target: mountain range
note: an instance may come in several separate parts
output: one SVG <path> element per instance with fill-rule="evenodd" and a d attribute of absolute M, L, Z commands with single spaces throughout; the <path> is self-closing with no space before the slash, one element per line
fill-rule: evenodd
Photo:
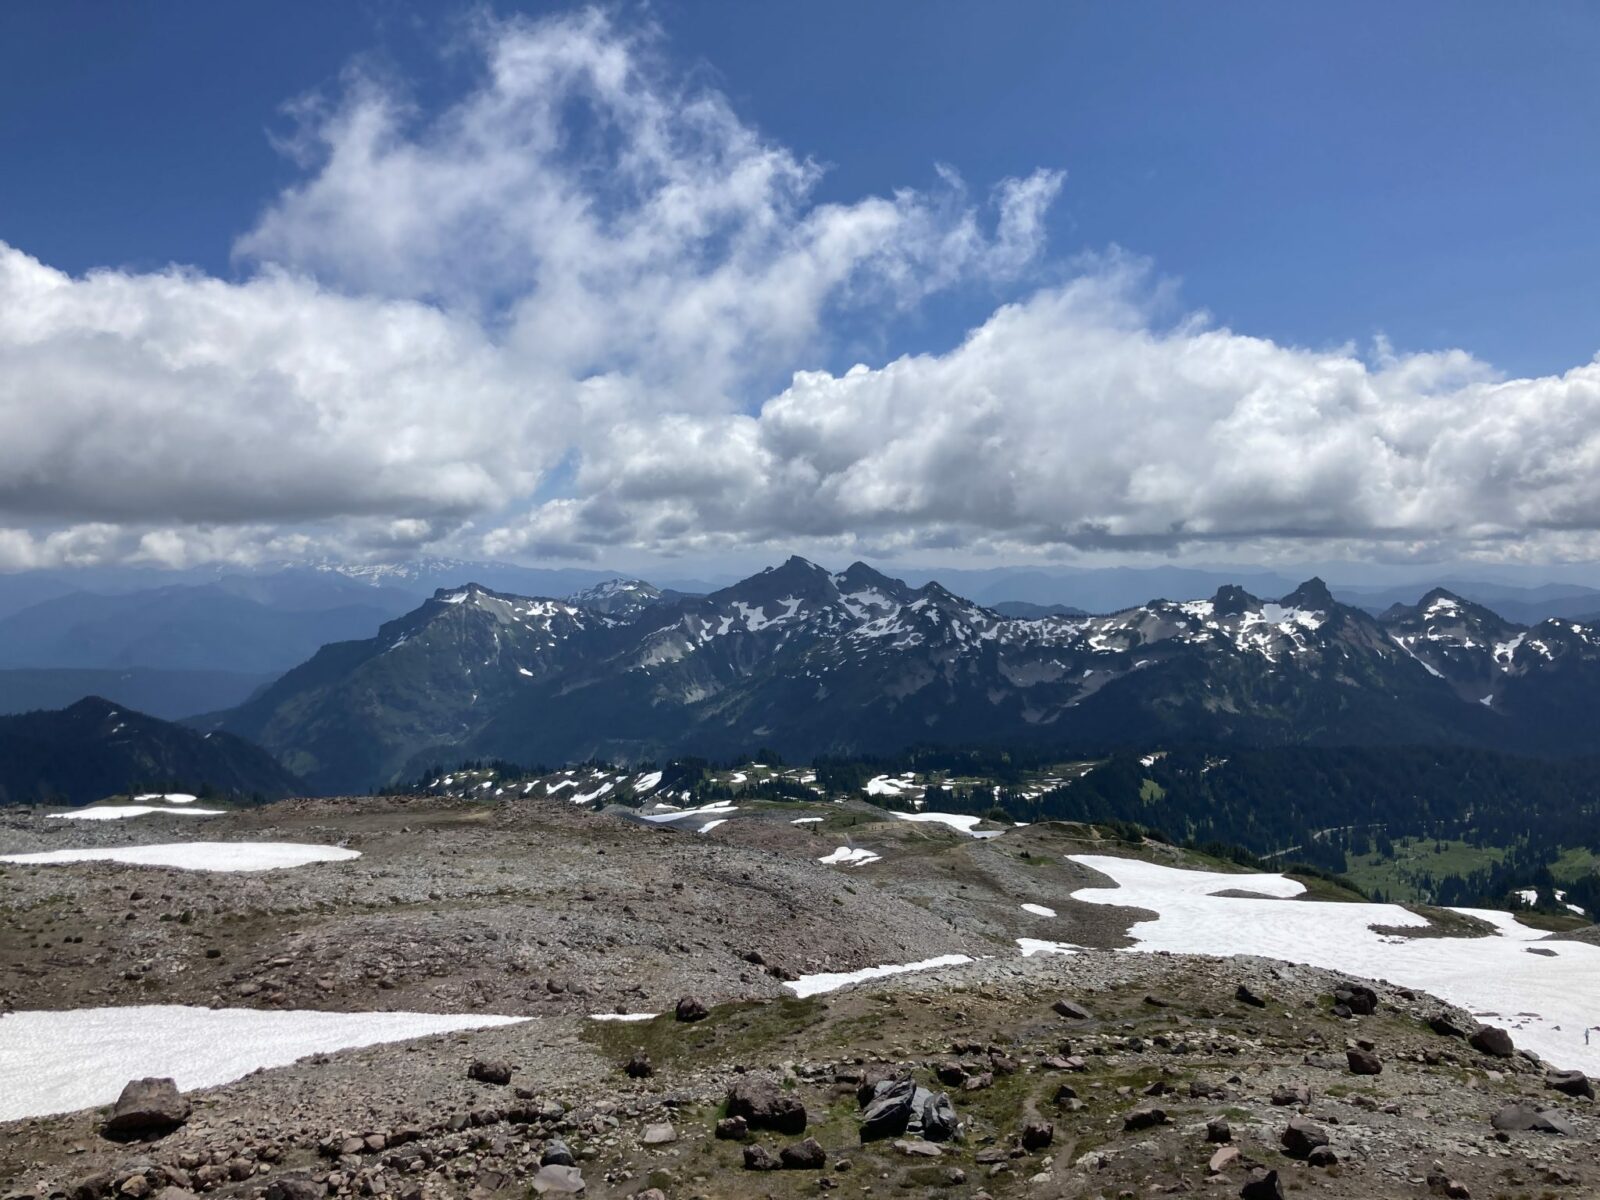
<path fill-rule="evenodd" d="M 765 747 L 790 757 L 891 752 L 913 744 L 1034 744 L 1073 750 L 1176 742 L 1269 745 L 1469 744 L 1548 754 L 1590 753 L 1600 748 L 1589 710 L 1600 693 L 1600 629 L 1568 620 L 1522 626 L 1442 589 L 1377 616 L 1339 601 L 1315 578 L 1270 602 L 1227 584 L 1207 600 L 1158 600 L 1106 616 L 1011 617 L 959 597 L 934 581 L 915 588 L 858 563 L 839 573 L 795 558 L 703 597 L 614 585 L 601 595 L 554 601 L 499 592 L 477 583 L 442 590 L 368 639 L 332 643 L 212 725 L 263 744 L 318 791 L 364 790 L 469 758 L 500 758 L 527 764 L 602 758 L 635 763 L 686 754 L 725 756 Z"/>
<path fill-rule="evenodd" d="M 304 785 L 261 748 L 224 732 L 201 732 L 136 712 L 99 697 L 89 697 L 60 710 L 0 716 L 0 805 L 44 802 L 82 805 L 110 795 L 133 791 L 163 792 L 171 788 L 202 790 L 245 799 L 275 799 L 304 791 Z"/>

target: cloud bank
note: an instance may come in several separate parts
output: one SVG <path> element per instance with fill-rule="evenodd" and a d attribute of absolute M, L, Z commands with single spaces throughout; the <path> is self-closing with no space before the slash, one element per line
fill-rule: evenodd
<path fill-rule="evenodd" d="M 1192 545 L 1299 543 L 1502 556 L 1592 554 L 1600 514 L 1600 362 L 1541 379 L 1504 379 L 1463 351 L 1405 355 L 1288 347 L 1179 315 L 1149 265 L 1115 251 L 1070 274 L 1046 258 L 1045 217 L 1064 176 L 1046 169 L 975 195 L 948 170 L 935 187 L 839 204 L 814 200 L 822 167 L 752 130 L 717 92 L 684 86 L 662 59 L 659 41 L 588 13 L 536 22 L 483 20 L 472 36 L 483 67 L 473 87 L 442 112 L 420 112 L 396 85 L 353 72 L 336 95 L 297 104 L 298 130 L 286 143 L 305 171 L 238 240 L 236 281 L 188 271 L 61 273 L 0 242 L 0 568 L 127 560 L 165 563 L 408 554 L 428 547 L 472 555 L 691 553 L 801 545 L 880 554 L 949 547 L 1021 557 L 1073 550 L 1168 550 Z M 1012 296 L 957 347 L 832 373 L 815 369 L 840 344 L 945 290 L 979 288 Z"/>

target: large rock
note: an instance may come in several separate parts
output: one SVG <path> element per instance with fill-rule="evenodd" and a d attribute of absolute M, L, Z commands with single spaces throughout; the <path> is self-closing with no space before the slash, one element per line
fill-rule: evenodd
<path fill-rule="evenodd" d="M 575 1156 L 566 1142 L 558 1137 L 553 1137 L 546 1143 L 541 1156 L 541 1165 L 548 1166 L 575 1166 Z"/>
<path fill-rule="evenodd" d="M 1351 983 L 1343 985 L 1334 991 L 1335 1005 L 1345 1007 L 1352 1015 L 1370 1015 L 1376 1012 L 1379 998 L 1374 990 L 1364 985 Z"/>
<path fill-rule="evenodd" d="M 119 1140 L 161 1137 L 180 1127 L 191 1114 L 191 1103 L 180 1094 L 173 1079 L 153 1077 L 133 1080 L 126 1084 L 102 1130 L 104 1137 Z"/>
<path fill-rule="evenodd" d="M 1322 1128 L 1306 1118 L 1299 1116 L 1291 1118 L 1280 1139 L 1286 1154 L 1293 1158 L 1306 1159 L 1319 1147 L 1327 1146 L 1329 1142 L 1328 1135 Z"/>
<path fill-rule="evenodd" d="M 691 996 L 686 996 L 679 999 L 675 1008 L 675 1019 L 680 1022 L 690 1023 L 702 1020 L 709 1016 L 709 1007 L 697 997 Z"/>
<path fill-rule="evenodd" d="M 1054 1128 L 1052 1123 L 1042 1121 L 1029 1123 L 1023 1127 L 1020 1139 L 1023 1149 L 1030 1151 L 1036 1151 L 1044 1149 L 1051 1145 L 1053 1140 Z"/>
<path fill-rule="evenodd" d="M 773 1154 L 767 1147 L 759 1144 L 745 1146 L 743 1153 L 743 1165 L 746 1170 L 757 1171 L 771 1171 L 778 1170 L 782 1165 L 778 1157 Z"/>
<path fill-rule="evenodd" d="M 1509 1058 L 1515 1054 L 1515 1048 L 1509 1033 L 1503 1029 L 1491 1026 L 1483 1026 L 1468 1038 L 1469 1045 L 1480 1052 L 1494 1057 Z"/>
<path fill-rule="evenodd" d="M 922 1136 L 929 1141 L 936 1142 L 948 1141 L 956 1137 L 959 1130 L 959 1120 L 947 1093 L 941 1092 L 929 1097 L 922 1107 Z"/>
<path fill-rule="evenodd" d="M 468 1069 L 468 1077 L 476 1081 L 502 1086 L 509 1084 L 513 1073 L 513 1068 L 510 1063 L 504 1060 L 479 1060 L 472 1061 Z"/>
<path fill-rule="evenodd" d="M 874 1096 L 862 1113 L 860 1135 L 862 1142 L 899 1135 L 906 1131 L 915 1110 L 917 1087 L 913 1079 L 883 1080 L 876 1087 Z"/>
<path fill-rule="evenodd" d="M 808 1137 L 801 1142 L 783 1148 L 779 1155 L 782 1168 L 790 1170 L 822 1170 L 826 1164 L 826 1151 L 814 1138 Z"/>
<path fill-rule="evenodd" d="M 1547 1110 L 1539 1110 L 1529 1104 L 1513 1103 L 1500 1108 L 1491 1118 L 1491 1125 L 1497 1130 L 1507 1132 L 1533 1131 L 1569 1136 L 1575 1133 L 1574 1127 L 1561 1114 Z"/>
<path fill-rule="evenodd" d="M 1352 1047 L 1347 1052 L 1347 1060 L 1350 1071 L 1355 1075 L 1374 1076 L 1382 1073 L 1383 1065 L 1379 1058 L 1374 1052 L 1358 1047 Z"/>
<path fill-rule="evenodd" d="M 1285 1200 L 1276 1171 L 1263 1171 L 1257 1170 L 1242 1187 L 1239 1194 L 1241 1200 Z"/>
<path fill-rule="evenodd" d="M 535 1174 L 531 1182 L 534 1193 L 539 1196 L 552 1195 L 557 1196 L 582 1194 L 586 1189 L 586 1184 L 578 1168 L 564 1165 L 547 1165 L 541 1167 Z"/>
<path fill-rule="evenodd" d="M 1053 1010 L 1059 1015 L 1067 1019 L 1083 1021 L 1092 1019 L 1092 1015 L 1089 1010 L 1069 999 L 1063 998 L 1054 1003 Z"/>
<path fill-rule="evenodd" d="M 1545 1087 L 1570 1096 L 1595 1099 L 1595 1091 L 1589 1078 L 1581 1071 L 1551 1071 L 1546 1074 Z"/>
<path fill-rule="evenodd" d="M 749 1129 L 769 1129 L 780 1133 L 798 1134 L 804 1132 L 807 1124 L 807 1115 L 803 1103 L 796 1097 L 781 1090 L 777 1085 L 761 1078 L 743 1078 L 734 1083 L 729 1089 L 727 1097 L 727 1114 L 731 1117 L 743 1117 Z"/>

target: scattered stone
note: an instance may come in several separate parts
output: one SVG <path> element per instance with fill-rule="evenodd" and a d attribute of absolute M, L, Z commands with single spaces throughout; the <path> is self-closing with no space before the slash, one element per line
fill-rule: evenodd
<path fill-rule="evenodd" d="M 1334 993 L 1335 1006 L 1342 1006 L 1354 1015 L 1370 1015 L 1376 1012 L 1378 1005 L 1378 996 L 1374 990 L 1364 985 L 1351 983 L 1337 989 Z"/>
<path fill-rule="evenodd" d="M 766 1147 L 759 1144 L 745 1146 L 743 1153 L 743 1165 L 746 1170 L 757 1171 L 773 1171 L 781 1168 L 781 1161 Z"/>
<path fill-rule="evenodd" d="M 1569 1121 L 1558 1113 L 1548 1110 L 1539 1110 L 1529 1104 L 1514 1103 L 1503 1106 L 1491 1118 L 1491 1124 L 1494 1129 L 1504 1132 L 1522 1132 L 1527 1131 L 1551 1133 L 1566 1136 L 1574 1135 L 1576 1131 Z"/>
<path fill-rule="evenodd" d="M 704 1002 L 693 996 L 686 996 L 679 999 L 675 1008 L 675 1017 L 677 1021 L 687 1023 L 697 1022 L 709 1016 L 709 1009 Z"/>
<path fill-rule="evenodd" d="M 914 1080 L 907 1078 L 898 1080 L 884 1080 L 877 1085 L 874 1095 L 862 1114 L 860 1136 L 863 1142 L 904 1134 L 910 1122 L 914 1107 L 916 1088 Z"/>
<path fill-rule="evenodd" d="M 743 1116 L 735 1116 L 719 1120 L 715 1127 L 715 1138 L 722 1140 L 741 1140 L 748 1134 L 748 1124 Z"/>
<path fill-rule="evenodd" d="M 1070 1000 L 1063 998 L 1056 1001 L 1052 1006 L 1054 1011 L 1059 1015 L 1070 1020 L 1085 1021 L 1092 1019 L 1092 1014 L 1084 1007 Z"/>
<path fill-rule="evenodd" d="M 1213 1175 L 1221 1173 L 1234 1164 L 1240 1157 L 1240 1152 L 1237 1147 L 1229 1146 L 1222 1146 L 1213 1153 L 1208 1163 L 1208 1173 Z"/>
<path fill-rule="evenodd" d="M 638 1079 L 647 1078 L 653 1075 L 653 1068 L 649 1056 L 642 1050 L 638 1050 L 629 1060 L 625 1068 L 625 1073 L 631 1078 Z"/>
<path fill-rule="evenodd" d="M 1166 1124 L 1169 1117 L 1162 1108 L 1151 1106 L 1141 1106 L 1124 1115 L 1123 1130 L 1131 1132 Z"/>
<path fill-rule="evenodd" d="M 1329 1142 L 1328 1134 L 1319 1126 L 1302 1116 L 1296 1116 L 1291 1118 L 1280 1139 L 1286 1154 L 1293 1158 L 1307 1159 L 1318 1146 L 1327 1146 Z"/>
<path fill-rule="evenodd" d="M 653 1146 L 669 1144 L 677 1140 L 677 1134 L 673 1125 L 669 1122 L 657 1122 L 646 1126 L 641 1137 L 641 1144 L 648 1146 Z"/>
<path fill-rule="evenodd" d="M 1545 1087 L 1570 1096 L 1595 1099 L 1595 1092 L 1591 1082 L 1583 1071 L 1551 1071 L 1546 1074 Z"/>
<path fill-rule="evenodd" d="M 153 1139 L 165 1136 L 185 1123 L 191 1112 L 190 1102 L 182 1096 L 171 1078 L 153 1077 L 133 1080 L 126 1084 L 102 1130 L 103 1136 L 113 1140 Z"/>
<path fill-rule="evenodd" d="M 1285 1200 L 1280 1186 L 1277 1172 L 1256 1170 L 1239 1191 L 1240 1200 Z"/>
<path fill-rule="evenodd" d="M 1225 1118 L 1218 1117 L 1208 1120 L 1206 1125 L 1207 1141 L 1214 1144 L 1227 1143 L 1231 1142 L 1232 1136 L 1231 1126 Z"/>
<path fill-rule="evenodd" d="M 782 1168 L 792 1170 L 820 1170 L 826 1167 L 826 1151 L 813 1137 L 808 1137 L 802 1141 L 783 1148 L 779 1155 Z"/>
<path fill-rule="evenodd" d="M 1468 1044 L 1480 1052 L 1494 1057 L 1509 1058 L 1515 1054 L 1515 1048 L 1509 1033 L 1503 1029 L 1492 1026 L 1483 1026 L 1468 1038 Z"/>
<path fill-rule="evenodd" d="M 1266 1007 L 1267 1001 L 1256 994 L 1247 985 L 1240 983 L 1236 989 L 1235 995 L 1236 1000 L 1252 1007 L 1261 1008 Z"/>
<path fill-rule="evenodd" d="M 1428 1021 L 1429 1028 L 1435 1033 L 1441 1036 L 1463 1039 L 1467 1037 L 1467 1032 L 1446 1015 L 1441 1013 L 1430 1017 Z"/>
<path fill-rule="evenodd" d="M 730 1087 L 727 1096 L 727 1112 L 730 1117 L 743 1117 L 749 1129 L 766 1129 L 781 1133 L 796 1134 L 804 1132 L 807 1124 L 807 1114 L 803 1103 L 795 1096 L 785 1092 L 768 1080 L 747 1077 L 739 1080 Z"/>
<path fill-rule="evenodd" d="M 503 1060 L 479 1060 L 472 1061 L 467 1072 L 468 1078 L 485 1083 L 502 1086 L 510 1083 L 513 1071 L 511 1064 Z"/>
<path fill-rule="evenodd" d="M 581 1195 L 587 1188 L 579 1169 L 573 1166 L 559 1165 L 547 1165 L 540 1168 L 531 1181 L 533 1190 L 536 1195 Z"/>
<path fill-rule="evenodd" d="M 1283 1107 L 1291 1107 L 1308 1105 L 1311 1099 L 1309 1087 L 1303 1083 L 1295 1083 L 1276 1087 L 1271 1096 L 1271 1102 L 1274 1106 Z"/>
<path fill-rule="evenodd" d="M 949 1141 L 955 1138 L 959 1131 L 959 1121 L 953 1105 L 946 1093 L 940 1092 L 929 1097 L 923 1104 L 921 1113 L 922 1133 L 927 1140 L 935 1142 Z"/>
<path fill-rule="evenodd" d="M 324 1185 L 305 1176 L 285 1176 L 274 1180 L 266 1187 L 266 1200 L 321 1200 L 325 1193 Z M 157 1200 L 164 1196 L 167 1189 L 157 1195 Z"/>
<path fill-rule="evenodd" d="M 1051 1145 L 1054 1134 L 1054 1128 L 1052 1122 L 1029 1122 L 1022 1130 L 1020 1141 L 1023 1148 L 1031 1152 L 1039 1151 Z"/>
<path fill-rule="evenodd" d="M 556 1137 L 551 1139 L 546 1143 L 540 1160 L 542 1166 L 574 1166 L 576 1161 L 574 1154 L 566 1142 L 562 1138 Z"/>
<path fill-rule="evenodd" d="M 1383 1070 L 1383 1064 L 1376 1054 L 1368 1050 L 1357 1047 L 1347 1049 L 1347 1058 L 1349 1069 L 1353 1074 L 1365 1076 L 1375 1076 L 1381 1074 Z"/>

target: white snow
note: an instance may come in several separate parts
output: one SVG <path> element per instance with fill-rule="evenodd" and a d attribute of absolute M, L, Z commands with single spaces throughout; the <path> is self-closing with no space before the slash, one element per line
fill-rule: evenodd
<path fill-rule="evenodd" d="M 48 814 L 49 819 L 82 820 L 110 820 L 130 818 L 158 813 L 170 815 L 199 816 L 224 815 L 224 810 L 196 808 L 169 808 L 162 806 L 140 805 L 104 805 L 65 813 Z"/>
<path fill-rule="evenodd" d="M 1600 1073 L 1600 1043 L 1586 1047 L 1582 1030 L 1596 1021 L 1593 999 L 1600 987 L 1600 947 L 1578 942 L 1546 941 L 1544 932 L 1521 926 L 1510 913 L 1490 910 L 1456 909 L 1493 925 L 1493 936 L 1416 938 L 1374 932 L 1372 926 L 1423 927 L 1424 919 L 1399 906 L 1290 900 L 1304 891 L 1303 886 L 1278 874 L 1229 874 L 1181 870 L 1124 858 L 1076 854 L 1073 859 L 1112 878 L 1116 887 L 1079 889 L 1072 898 L 1089 903 L 1133 906 L 1158 913 L 1157 919 L 1135 922 L 1128 934 L 1138 942 L 1129 952 L 1167 951 L 1224 956 L 1249 954 L 1311 965 L 1423 989 L 1512 1031 L 1517 1043 L 1561 1067 Z M 1224 889 L 1258 893 L 1267 898 L 1217 896 Z M 1531 942 L 1553 955 L 1526 953 Z"/>
<path fill-rule="evenodd" d="M 864 790 L 870 795 L 882 795 L 897 796 L 901 794 L 902 788 L 901 784 L 887 776 L 881 775 L 870 779 Z"/>
<path fill-rule="evenodd" d="M 700 834 L 705 834 L 709 832 L 722 824 L 726 823 L 727 818 L 721 818 L 709 822 L 697 829 Z"/>
<path fill-rule="evenodd" d="M 24 865 L 110 861 L 138 865 L 220 872 L 248 872 L 294 867 L 313 863 L 342 861 L 359 858 L 359 851 L 319 845 L 281 842 L 246 842 L 232 843 L 197 841 L 154 845 L 57 850 L 0 856 L 0 862 Z"/>
<path fill-rule="evenodd" d="M 0 1093 L 0 1120 L 14 1120 L 112 1103 L 130 1078 L 171 1077 L 183 1091 L 230 1083 L 259 1068 L 285 1066 L 304 1056 L 454 1031 L 514 1023 L 527 1018 L 476 1014 L 442 1015 L 400 1012 L 354 1013 L 310 1011 L 267 1011 L 176 1006 L 129 1006 L 55 1011 L 20 1011 L 0 1016 L 0 1075 L 8 1084 Z"/>
<path fill-rule="evenodd" d="M 133 797 L 136 802 L 145 802 L 155 800 L 163 801 L 170 804 L 192 804 L 198 799 L 196 795 L 184 793 L 168 793 L 164 794 L 151 793 L 147 794 L 140 794 Z"/>
<path fill-rule="evenodd" d="M 739 810 L 730 801 L 720 800 L 692 809 L 662 812 L 650 814 L 639 814 L 642 820 L 655 823 L 674 821 L 690 817 L 713 815 L 725 816 Z"/>
<path fill-rule="evenodd" d="M 1022 910 L 1034 915 L 1045 917 L 1057 917 L 1056 911 L 1046 906 L 1032 903 L 1025 903 L 1021 905 Z"/>
<path fill-rule="evenodd" d="M 1538 899 L 1538 894 L 1536 889 L 1529 888 L 1516 891 L 1515 893 L 1525 904 L 1532 905 L 1536 904 Z"/>
<path fill-rule="evenodd" d="M 943 824 L 974 837 L 980 836 L 973 828 L 982 818 L 973 815 L 927 812 L 906 813 L 902 812 L 890 812 L 888 815 L 894 818 L 911 822 Z"/>
<path fill-rule="evenodd" d="M 1078 953 L 1082 948 L 1070 943 L 1043 940 L 1023 937 L 1015 939 L 1023 957 L 1031 957 L 1037 953 L 1067 955 Z"/>
<path fill-rule="evenodd" d="M 599 1021 L 634 1022 L 640 1022 L 654 1019 L 659 1014 L 651 1013 L 599 1013 L 590 1015 L 589 1019 Z"/>
<path fill-rule="evenodd" d="M 857 971 L 803 975 L 797 980 L 782 984 L 800 998 L 827 993 L 848 985 L 897 974 L 963 964 L 974 960 L 965 954 L 951 954 L 905 964 L 894 964 L 863 968 Z"/>
<path fill-rule="evenodd" d="M 634 782 L 634 789 L 637 794 L 645 794 L 655 789 L 662 782 L 663 772 L 656 771 L 640 775 Z"/>
<path fill-rule="evenodd" d="M 863 848 L 853 848 L 841 846 L 829 854 L 818 859 L 822 863 L 828 865 L 845 865 L 858 866 L 880 861 L 881 855 Z"/>
<path fill-rule="evenodd" d="M 825 819 L 821 817 L 802 817 L 791 821 L 791 825 L 801 825 L 815 823 L 820 823 Z"/>

